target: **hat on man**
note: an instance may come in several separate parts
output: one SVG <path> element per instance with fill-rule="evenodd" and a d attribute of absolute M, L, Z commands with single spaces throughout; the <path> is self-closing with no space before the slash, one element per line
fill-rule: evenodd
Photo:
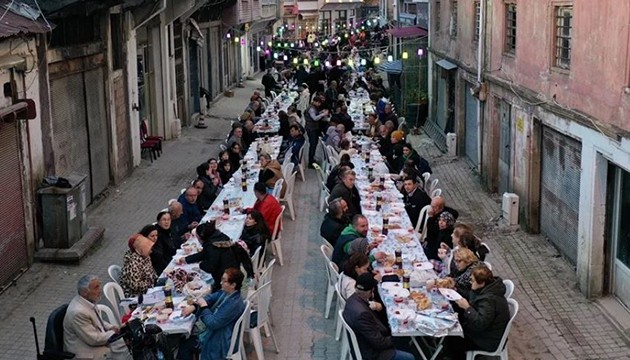
<path fill-rule="evenodd" d="M 355 288 L 358 290 L 365 291 L 369 291 L 375 288 L 377 284 L 377 282 L 374 278 L 372 274 L 368 272 L 369 273 L 364 273 L 358 276 L 356 281 Z"/>

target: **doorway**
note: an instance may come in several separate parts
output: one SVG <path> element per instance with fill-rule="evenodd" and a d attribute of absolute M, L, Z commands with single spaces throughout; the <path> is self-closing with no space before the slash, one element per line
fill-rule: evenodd
<path fill-rule="evenodd" d="M 608 187 L 607 210 L 608 236 L 611 246 L 610 260 L 611 266 L 611 289 L 613 294 L 626 306 L 630 308 L 630 220 L 630 178 L 630 173 L 619 167 L 612 164 L 609 167 L 608 178 L 609 176 Z"/>
<path fill-rule="evenodd" d="M 499 194 L 510 192 L 511 188 L 510 184 L 511 156 L 511 104 L 503 100 L 500 100 L 499 112 L 500 128 L 499 151 L 499 162 L 498 166 L 499 172 Z"/>

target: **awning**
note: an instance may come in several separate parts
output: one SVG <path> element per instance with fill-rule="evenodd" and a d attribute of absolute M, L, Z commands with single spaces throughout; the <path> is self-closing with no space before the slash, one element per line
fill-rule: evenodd
<path fill-rule="evenodd" d="M 428 34 L 427 30 L 416 26 L 410 26 L 406 27 L 402 27 L 394 28 L 387 30 L 387 32 L 394 37 L 403 38 L 408 38 L 425 36 Z"/>
<path fill-rule="evenodd" d="M 318 11 L 327 11 L 346 10 L 353 9 L 357 8 L 361 6 L 361 3 L 357 2 L 358 3 L 351 2 L 349 3 L 327 3 Z"/>
<path fill-rule="evenodd" d="M 380 71 L 384 71 L 391 74 L 401 74 L 402 72 L 402 61 L 400 60 L 397 60 L 393 61 L 388 61 L 378 67 Z"/>
<path fill-rule="evenodd" d="M 20 7 L 21 2 L 13 2 L 9 0 L 2 0 L 0 3 L 0 10 L 3 14 L 2 20 L 0 23 L 0 37 L 4 38 L 21 34 L 41 34 L 49 32 L 52 30 L 51 25 L 45 21 L 40 12 L 36 9 L 24 4 Z"/>
<path fill-rule="evenodd" d="M 445 69 L 445 70 L 449 70 L 456 69 L 458 66 L 455 64 L 445 59 L 443 59 L 438 61 L 437 60 L 436 65 L 437 65 Z"/>
<path fill-rule="evenodd" d="M 271 23 L 276 21 L 275 19 L 273 20 L 269 20 L 259 21 L 251 23 L 249 29 L 249 33 L 254 34 L 258 33 L 267 29 L 267 28 Z"/>
<path fill-rule="evenodd" d="M 284 5 L 284 14 L 285 16 L 292 15 L 298 15 L 299 13 L 299 8 L 297 4 L 290 4 L 288 5 Z"/>

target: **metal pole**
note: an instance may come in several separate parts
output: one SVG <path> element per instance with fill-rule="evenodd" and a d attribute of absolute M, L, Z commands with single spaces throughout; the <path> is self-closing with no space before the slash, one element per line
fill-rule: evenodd
<path fill-rule="evenodd" d="M 477 59 L 477 86 L 481 86 L 482 77 L 484 44 L 484 17 L 486 1 L 480 1 L 479 37 Z M 477 100 L 477 164 L 481 170 L 482 158 L 482 122 L 483 110 L 482 112 L 483 105 L 478 95 Z"/>

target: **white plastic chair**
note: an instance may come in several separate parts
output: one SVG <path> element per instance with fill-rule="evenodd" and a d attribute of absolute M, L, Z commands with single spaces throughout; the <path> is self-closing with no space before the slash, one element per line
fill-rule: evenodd
<path fill-rule="evenodd" d="M 474 360 L 476 356 L 498 356 L 502 360 L 508 360 L 508 348 L 506 345 L 507 338 L 509 334 L 514 319 L 517 314 L 519 309 L 519 305 L 517 301 L 511 298 L 507 299 L 508 305 L 510 309 L 510 319 L 507 325 L 502 338 L 496 351 L 492 352 L 476 350 L 477 351 L 468 351 L 466 354 L 466 360 Z"/>
<path fill-rule="evenodd" d="M 244 322 L 245 318 L 250 316 L 251 302 L 245 299 L 245 308 L 243 312 L 234 325 L 230 342 L 230 345 L 227 354 L 227 359 L 236 360 L 241 360 L 246 359 L 243 340 L 243 335 L 245 330 L 245 326 Z"/>
<path fill-rule="evenodd" d="M 424 241 L 426 237 L 428 212 L 431 207 L 430 205 L 427 205 L 421 209 L 416 226 L 415 230 L 416 234 L 418 232 L 421 234 L 420 241 Z M 419 231 L 421 224 L 422 226 L 422 231 Z"/>
<path fill-rule="evenodd" d="M 483 261 L 482 263 L 491 271 L 492 271 L 492 267 L 491 263 L 487 261 Z"/>
<path fill-rule="evenodd" d="M 340 160 L 340 158 L 339 154 L 331 145 L 327 145 L 326 148 L 326 149 L 328 152 L 329 159 L 336 164 L 339 164 Z"/>
<path fill-rule="evenodd" d="M 433 190 L 430 196 L 431 198 L 435 198 L 436 197 L 441 196 L 442 192 L 442 190 L 438 188 L 438 189 Z"/>
<path fill-rule="evenodd" d="M 122 272 L 121 266 L 113 264 L 108 267 L 108 273 L 110 277 L 114 282 L 118 283 Z"/>
<path fill-rule="evenodd" d="M 340 286 L 340 282 L 335 283 L 335 291 L 337 298 L 337 310 L 343 310 L 345 307 L 346 301 L 341 294 Z M 341 339 L 341 332 L 343 325 L 338 311 L 336 314 L 336 327 L 335 340 L 338 341 Z"/>
<path fill-rule="evenodd" d="M 278 179 L 276 182 L 272 191 L 272 196 L 273 196 L 278 199 L 279 199 L 281 194 L 283 185 L 284 183 L 284 179 Z"/>
<path fill-rule="evenodd" d="M 322 244 L 321 246 L 320 244 L 320 250 L 326 259 L 327 260 L 326 264 L 328 264 L 328 262 L 332 261 L 332 257 L 333 249 L 327 245 L 326 244 Z"/>
<path fill-rule="evenodd" d="M 332 305 L 332 303 L 335 293 L 335 288 L 334 290 L 335 285 L 338 281 L 339 277 L 339 270 L 336 264 L 331 261 L 327 261 L 327 267 L 328 283 L 326 299 L 325 318 L 329 318 L 330 309 Z"/>
<path fill-rule="evenodd" d="M 264 285 L 272 280 L 273 269 L 276 262 L 276 259 L 272 259 L 268 264 L 266 268 L 262 269 L 262 272 L 259 281 L 259 287 Z"/>
<path fill-rule="evenodd" d="M 512 295 L 515 288 L 515 284 L 511 280 L 507 279 L 506 278 L 503 282 L 506 288 L 505 294 L 504 295 L 506 299 L 510 299 Z"/>
<path fill-rule="evenodd" d="M 122 322 L 121 321 L 120 300 L 125 298 L 123 289 L 118 283 L 112 282 L 107 282 L 103 287 L 103 294 L 110 304 L 117 324 L 120 326 Z"/>
<path fill-rule="evenodd" d="M 427 185 L 428 183 L 429 185 L 430 176 L 431 178 L 431 173 L 427 172 L 426 172 L 422 174 L 423 183 L 426 191 Z"/>
<path fill-rule="evenodd" d="M 326 175 L 325 175 L 323 170 L 319 165 L 315 163 L 313 165 L 317 173 L 319 182 L 320 182 L 321 186 L 319 198 L 319 202 L 320 212 L 325 210 L 324 209 L 324 204 L 325 206 L 324 200 L 327 194 L 329 195 L 329 192 L 325 185 L 326 181 Z"/>
<path fill-rule="evenodd" d="M 253 270 L 254 276 L 257 277 L 260 275 L 264 266 L 264 256 L 265 255 L 261 256 L 261 252 L 262 246 L 259 246 L 251 257 L 251 259 Z"/>
<path fill-rule="evenodd" d="M 307 162 L 308 154 L 304 155 L 306 150 L 307 152 L 310 145 L 307 140 L 303 145 L 299 152 L 299 162 L 298 167 L 302 181 L 306 181 L 305 178 L 305 173 L 306 169 L 308 166 Z"/>
<path fill-rule="evenodd" d="M 282 170 L 283 177 L 284 179 L 288 179 L 293 172 L 294 168 L 294 164 L 293 163 L 289 161 L 288 163 L 283 164 L 281 168 Z"/>
<path fill-rule="evenodd" d="M 298 172 L 295 172 L 288 178 L 286 190 L 284 196 L 278 198 L 280 203 L 286 203 L 289 209 L 290 215 L 292 220 L 295 221 L 295 212 L 293 200 L 293 195 L 295 183 L 295 179 Z"/>
<path fill-rule="evenodd" d="M 113 325 L 120 326 L 112 310 L 109 306 L 102 304 L 97 304 L 97 308 L 99 311 L 99 315 L 101 319 Z"/>
<path fill-rule="evenodd" d="M 428 190 L 426 189 L 428 194 L 430 194 L 436 189 L 439 182 L 439 179 L 434 179 L 430 182 Z M 424 186 L 426 187 L 426 185 Z"/>
<path fill-rule="evenodd" d="M 255 325 L 250 323 L 251 314 L 247 322 L 247 326 L 244 331 L 248 333 L 251 340 L 253 342 L 257 357 L 260 360 L 264 360 L 264 356 L 261 333 L 260 331 L 265 325 L 269 332 L 273 341 L 276 353 L 280 353 L 275 336 L 269 324 L 269 310 L 271 299 L 271 281 L 262 286 L 252 294 L 250 295 L 249 299 L 252 303 L 256 304 L 256 308 L 251 310 L 249 314 L 256 312 L 257 314 L 257 321 Z"/>
<path fill-rule="evenodd" d="M 342 338 L 341 355 L 341 359 L 345 360 L 348 355 L 350 351 L 349 346 L 352 346 L 353 351 L 355 360 L 363 360 L 361 354 L 357 339 L 355 334 L 351 327 L 348 325 L 343 316 L 343 310 L 339 310 L 338 315 L 343 325 L 345 332 L 344 330 Z M 350 338 L 348 341 L 348 337 Z"/>
<path fill-rule="evenodd" d="M 327 240 L 323 237 L 320 237 L 322 241 L 322 246 L 324 246 L 327 248 L 326 251 L 327 257 L 329 257 L 329 260 L 332 260 L 332 254 L 334 250 L 334 246 Z"/>
<path fill-rule="evenodd" d="M 283 258 L 281 246 L 281 221 L 283 214 L 285 210 L 285 206 L 283 205 L 281 206 L 282 210 L 278 216 L 275 221 L 274 228 L 274 232 L 271 239 L 270 245 L 272 249 L 272 253 L 277 257 L 280 265 L 283 266 Z"/>
<path fill-rule="evenodd" d="M 273 99 L 275 99 L 277 97 L 277 93 L 274 91 L 270 91 L 272 98 Z"/>
<path fill-rule="evenodd" d="M 286 151 L 285 154 L 283 161 L 282 166 L 286 165 L 290 163 L 292 164 L 291 159 L 291 153 L 290 149 Z"/>

